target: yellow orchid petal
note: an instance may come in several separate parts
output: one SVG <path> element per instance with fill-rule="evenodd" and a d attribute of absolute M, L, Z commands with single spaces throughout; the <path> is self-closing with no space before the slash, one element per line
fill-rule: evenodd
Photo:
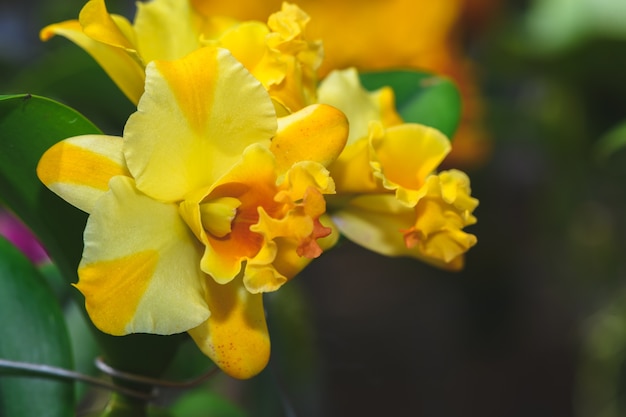
<path fill-rule="evenodd" d="M 204 47 L 177 61 L 154 61 L 147 66 L 146 90 L 139 104 L 137 112 L 130 116 L 124 131 L 125 145 L 124 152 L 129 170 L 136 179 L 138 188 L 153 198 L 164 201 L 175 201 L 183 199 L 186 194 L 214 183 L 239 160 L 244 149 L 252 143 L 268 143 L 276 129 L 276 119 L 273 105 L 265 89 L 226 49 Z"/>
<path fill-rule="evenodd" d="M 171 60 L 181 58 L 200 47 L 200 17 L 194 11 L 188 1 L 172 0 L 153 0 L 149 2 L 137 2 L 137 11 L 134 23 L 134 28 L 137 35 L 138 49 L 145 63 L 155 60 Z"/>
<path fill-rule="evenodd" d="M 242 204 L 238 199 L 231 197 L 220 197 L 212 199 L 205 203 L 200 203 L 200 214 L 202 226 L 208 233 L 218 238 L 222 238 L 232 232 L 232 223 L 237 213 L 237 208 Z"/>
<path fill-rule="evenodd" d="M 380 191 L 383 189 L 378 180 L 374 177 L 370 163 L 371 161 L 371 155 L 370 146 L 367 137 L 362 137 L 361 139 L 354 141 L 346 146 L 337 160 L 333 163 L 328 168 L 335 183 L 336 189 L 338 194 L 358 193 L 364 193 L 376 191 Z"/>
<path fill-rule="evenodd" d="M 411 225 L 414 217 L 412 209 L 398 202 L 392 194 L 373 194 L 371 195 L 362 195 L 354 198 L 339 210 L 331 214 L 332 220 L 342 234 L 352 241 L 372 251 L 388 256 L 400 256 L 406 254 L 407 250 L 400 230 L 406 228 Z"/>
<path fill-rule="evenodd" d="M 277 175 L 273 155 L 263 146 L 256 144 L 247 148 L 237 164 L 209 189 L 201 189 L 187 197 L 180 205 L 180 214 L 198 238 L 206 247 L 201 263 L 203 271 L 212 276 L 215 281 L 224 284 L 231 281 L 241 270 L 243 262 L 256 256 L 263 246 L 263 238 L 260 234 L 251 232 L 250 227 L 258 221 L 259 216 L 258 212 L 259 206 L 275 212 L 277 203 L 273 200 L 277 190 Z M 237 209 L 233 218 L 232 211 L 220 210 L 223 216 L 219 220 L 202 217 L 202 206 L 217 204 L 226 204 Z M 227 234 L 221 235 L 227 227 L 231 227 Z M 202 223 L 214 222 L 208 228 Z M 209 215 L 215 216 L 217 212 L 213 211 Z"/>
<path fill-rule="evenodd" d="M 373 92 L 369 92 L 362 87 L 355 67 L 350 69 L 333 71 L 320 83 L 318 90 L 318 102 L 332 105 L 345 113 L 350 124 L 350 132 L 348 140 L 349 145 L 359 139 L 367 136 L 370 122 L 375 121 L 382 122 L 385 127 L 401 123 L 402 120 L 395 110 L 395 101 L 393 91 L 389 86 Z"/>
<path fill-rule="evenodd" d="M 381 178 L 386 188 L 392 190 L 398 190 L 398 198 L 409 204 L 414 204 L 416 197 L 415 193 L 424 183 L 426 177 L 436 169 L 452 148 L 447 137 L 437 130 L 426 126 L 415 124 L 405 124 L 383 129 L 381 123 L 371 123 L 370 128 L 370 142 L 374 152 L 372 165 L 375 175 Z"/>
<path fill-rule="evenodd" d="M 37 174 L 40 180 L 51 190 L 73 205 L 86 212 L 91 212 L 97 199 L 107 191 L 109 180 L 116 175 L 129 176 L 122 153 L 122 139 L 118 137 L 99 135 L 87 135 L 70 138 L 59 142 L 46 151 L 41 158 L 37 167 Z"/>
<path fill-rule="evenodd" d="M 188 332 L 201 350 L 208 356 L 227 374 L 235 378 L 244 379 L 251 378 L 263 370 L 269 361 L 270 351 L 270 342 L 264 312 L 262 294 L 252 294 L 245 289 L 240 277 L 223 286 L 207 279 L 207 301 L 211 314 L 208 320 L 197 327 L 192 329 Z"/>
<path fill-rule="evenodd" d="M 264 23 L 253 21 L 249 21 L 237 25 L 224 32 L 219 38 L 218 42 L 219 46 L 226 48 L 267 88 L 283 81 L 288 66 L 283 61 L 279 53 L 268 48 L 266 44 L 266 38 L 270 32 L 268 27 Z"/>
<path fill-rule="evenodd" d="M 350 204 L 332 214 L 332 218 L 337 227 L 346 238 L 371 251 L 387 256 L 395 257 L 404 256 L 412 257 L 437 267 L 448 270 L 455 271 L 460 270 L 464 264 L 463 251 L 448 261 L 442 259 L 441 253 L 430 252 L 426 253 L 418 247 L 407 247 L 404 237 L 400 230 L 406 230 L 408 225 L 414 224 L 416 215 L 414 210 L 399 202 L 393 195 L 384 194 L 362 196 L 354 198 Z M 430 242 L 436 246 L 440 244 L 438 237 Z"/>
<path fill-rule="evenodd" d="M 317 70 L 322 62 L 323 54 L 321 41 L 308 41 L 305 31 L 310 19 L 304 11 L 294 4 L 283 2 L 281 10 L 271 15 L 268 19 L 268 26 L 272 31 L 267 37 L 267 45 L 271 50 L 279 52 L 281 60 L 287 64 L 284 80 L 269 87 L 270 94 L 274 99 L 293 112 L 317 102 Z"/>
<path fill-rule="evenodd" d="M 90 0 L 83 7 L 79 15 L 79 21 L 83 29 L 83 33 L 94 40 L 111 46 L 121 48 L 129 51 L 136 52 L 136 48 L 131 39 L 126 35 L 133 32 L 127 29 L 131 24 L 121 16 L 117 16 L 118 22 L 125 21 L 124 25 L 127 26 L 125 30 L 121 30 L 117 23 L 108 12 L 104 0 Z"/>
<path fill-rule="evenodd" d="M 405 230 L 405 242 L 409 248 L 417 248 L 426 256 L 446 262 L 450 262 L 464 253 L 477 242 L 476 237 L 461 230 L 466 224 L 461 217 L 440 201 L 433 199 L 423 199 L 416 208 L 417 222 L 409 229 Z"/>
<path fill-rule="evenodd" d="M 287 281 L 287 277 L 283 275 L 275 268 L 274 263 L 277 253 L 277 246 L 275 242 L 271 241 L 266 243 L 256 256 L 246 263 L 244 275 L 244 285 L 247 291 L 253 294 L 276 291 Z"/>
<path fill-rule="evenodd" d="M 423 186 L 415 192 L 416 200 L 411 207 L 391 194 L 379 194 L 358 196 L 345 203 L 332 214 L 333 219 L 341 232 L 351 240 L 373 251 L 389 256 L 411 256 L 445 269 L 457 270 L 463 267 L 463 254 L 477 243 L 476 237 L 462 230 L 467 226 L 477 222 L 472 213 L 478 204 L 478 200 L 472 197 L 468 177 L 462 171 L 453 170 L 434 175 L 430 175 Z"/>
<path fill-rule="evenodd" d="M 472 213 L 478 204 L 478 200 L 470 196 L 471 191 L 467 175 L 457 170 L 452 170 L 428 177 L 415 207 L 416 219 L 413 225 L 403 231 L 406 245 L 410 248 L 416 248 L 426 256 L 448 262 L 458 257 L 476 244 L 477 240 L 474 235 L 466 233 L 462 229 L 466 226 L 476 223 L 476 219 Z"/>
<path fill-rule="evenodd" d="M 86 35 L 83 31 L 81 24 L 76 20 L 72 20 L 47 26 L 40 33 L 40 38 L 45 41 L 56 35 L 63 36 L 76 44 L 92 56 L 96 61 L 129 99 L 136 104 L 143 93 L 143 89 L 145 77 L 144 69 L 138 60 L 138 58 L 124 49 L 99 42 Z"/>
<path fill-rule="evenodd" d="M 314 258 L 298 255 L 298 248 L 301 244 L 293 239 L 283 238 L 279 238 L 273 239 L 277 247 L 277 251 L 276 256 L 273 262 L 273 266 L 280 275 L 289 279 L 293 278 L 303 270 Z M 332 231 L 326 236 L 317 238 L 317 243 L 323 252 L 330 249 L 336 245 L 339 239 L 339 231 L 329 215 L 325 213 L 317 219 L 322 227 Z"/>
<path fill-rule="evenodd" d="M 85 295 L 87 311 L 95 325 L 104 332 L 115 335 L 142 332 L 160 334 L 171 334 L 186 331 L 197 326 L 208 318 L 209 312 L 205 298 L 207 277 L 199 268 L 201 251 L 196 240 L 178 214 L 177 206 L 153 200 L 136 190 L 132 178 L 117 176 L 110 180 L 110 190 L 99 199 L 88 220 L 85 232 L 85 247 L 79 269 L 79 281 L 76 286 Z"/>
<path fill-rule="evenodd" d="M 348 122 L 344 114 L 335 108 L 327 105 L 319 104 L 309 106 L 290 115 L 278 119 L 278 129 L 269 148 L 275 155 L 279 171 L 284 172 L 296 162 L 308 160 L 318 162 L 325 166 L 330 165 L 339 155 L 345 146 L 348 134 Z"/>

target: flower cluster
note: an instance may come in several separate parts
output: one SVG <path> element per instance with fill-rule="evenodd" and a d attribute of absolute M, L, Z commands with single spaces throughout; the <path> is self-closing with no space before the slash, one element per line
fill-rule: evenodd
<path fill-rule="evenodd" d="M 37 172 L 44 185 L 89 215 L 77 287 L 85 297 L 87 310 L 96 327 L 114 336 L 140 332 L 168 335 L 187 331 L 201 350 L 229 375 L 246 379 L 263 370 L 269 358 L 270 345 L 263 307 L 262 293 L 276 290 L 337 241 L 338 232 L 368 249 L 390 256 L 412 256 L 447 269 L 460 269 L 464 254 L 477 240 L 462 229 L 476 221 L 472 213 L 478 201 L 471 197 L 468 177 L 458 170 L 435 172 L 451 147 L 446 136 L 429 127 L 404 122 L 396 112 L 391 88 L 368 93 L 360 85 L 355 70 L 334 71 L 319 83 L 316 74 L 322 60 L 322 44 L 306 38 L 307 15 L 296 6 L 287 3 L 265 23 L 202 15 L 189 1 L 159 0 L 140 4 L 133 24 L 120 16 L 108 14 L 103 0 L 90 0 L 75 20 L 44 27 L 41 38 L 62 34 L 89 52 L 137 107 L 125 125 L 123 136 L 90 135 L 68 138 L 49 149 L 42 157 Z"/>

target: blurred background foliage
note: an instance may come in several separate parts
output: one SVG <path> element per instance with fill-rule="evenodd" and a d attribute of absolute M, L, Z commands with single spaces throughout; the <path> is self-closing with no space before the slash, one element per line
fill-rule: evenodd
<path fill-rule="evenodd" d="M 479 237 L 479 244 L 468 253 L 465 271 L 447 274 L 409 259 L 390 259 L 375 255 L 345 241 L 268 299 L 268 316 L 273 345 L 271 365 L 258 378 L 240 383 L 222 375 L 186 395 L 176 392 L 166 397 L 175 416 L 370 416 L 385 415 L 489 417 L 542 416 L 618 417 L 626 414 L 626 152 L 620 145 L 626 141 L 626 4 L 621 0 L 545 0 L 523 1 L 467 0 L 449 35 L 471 69 L 471 77 L 458 78 L 462 91 L 471 90 L 480 110 L 473 114 L 482 130 L 480 158 L 452 158 L 447 164 L 465 169 L 472 179 L 473 194 L 480 199 L 477 224 L 468 229 Z M 38 40 L 38 30 L 47 24 L 76 17 L 84 1 L 0 1 L 0 94 L 29 93 L 52 97 L 80 111 L 106 133 L 120 134 L 132 106 L 90 57 L 65 39 L 56 38 L 44 44 Z M 77 369 L 95 375 L 91 358 L 98 353 L 84 322 L 58 278 L 48 277 L 65 308 Z M 189 344 L 184 345 L 168 376 L 182 379 L 197 375 L 211 365 Z M 108 1 L 109 10 L 132 17 L 132 1 Z M 95 406 L 100 397 L 92 392 L 80 403 L 83 411 Z M 472 153 L 471 145 L 462 151 Z"/>

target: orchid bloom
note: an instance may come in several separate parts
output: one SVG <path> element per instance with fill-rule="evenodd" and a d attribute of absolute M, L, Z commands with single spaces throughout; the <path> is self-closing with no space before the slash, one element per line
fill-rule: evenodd
<path fill-rule="evenodd" d="M 153 60 L 169 60 L 181 58 L 194 50 L 210 45 L 226 48 L 256 77 L 261 81 L 277 104 L 288 112 L 296 111 L 315 102 L 316 72 L 321 63 L 322 56 L 321 43 L 309 41 L 303 36 L 309 17 L 295 5 L 284 3 L 282 10 L 270 16 L 267 24 L 258 21 L 240 22 L 228 17 L 203 16 L 193 8 L 189 0 L 154 0 L 145 3 L 138 2 L 136 16 L 132 24 L 122 16 L 108 13 L 104 0 L 89 0 L 79 14 L 79 19 L 50 25 L 41 30 L 40 37 L 45 41 L 58 34 L 66 37 L 88 52 L 102 67 L 130 100 L 136 104 L 143 93 L 146 65 Z"/>
<path fill-rule="evenodd" d="M 411 256 L 445 269 L 456 270 L 462 268 L 465 252 L 476 243 L 476 237 L 463 231 L 464 227 L 477 222 L 472 213 L 478 203 L 471 195 L 469 179 L 462 171 L 453 170 L 436 173 L 436 169 L 451 150 L 450 141 L 437 130 L 418 124 L 404 123 L 394 109 L 393 91 L 387 87 L 372 93 L 363 90 L 355 69 L 332 72 L 321 84 L 318 92 L 320 102 L 337 107 L 346 114 L 350 123 L 350 135 L 344 151 L 329 168 L 336 184 L 337 195 L 330 215 L 341 233 L 356 243 L 373 251 L 390 256 Z"/>
<path fill-rule="evenodd" d="M 334 193 L 334 184 L 325 166 L 332 163 L 346 143 L 348 121 L 340 111 L 327 105 L 313 105 L 280 119 L 264 86 L 224 48 L 203 47 L 176 61 L 152 61 L 146 68 L 146 84 L 136 112 L 129 117 L 122 137 L 91 135 L 75 137 L 59 142 L 43 155 L 36 171 L 44 184 L 72 204 L 90 214 L 84 235 L 85 247 L 79 267 L 77 288 L 85 295 L 87 312 L 98 329 L 115 336 L 139 332 L 166 335 L 188 331 L 199 348 L 230 376 L 247 379 L 261 371 L 268 361 L 270 346 L 263 308 L 262 293 L 276 290 L 322 252 L 319 241 L 331 231 L 318 220 L 325 211 L 324 194 Z"/>

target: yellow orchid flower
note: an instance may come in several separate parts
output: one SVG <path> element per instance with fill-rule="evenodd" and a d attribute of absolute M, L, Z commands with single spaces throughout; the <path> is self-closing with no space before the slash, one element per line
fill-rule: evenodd
<path fill-rule="evenodd" d="M 71 40 L 90 54 L 108 74 L 130 100 L 136 104 L 143 93 L 146 64 L 153 60 L 169 60 L 181 58 L 194 50 L 209 45 L 227 48 L 267 88 L 274 100 L 288 111 L 296 111 L 315 102 L 316 72 L 321 63 L 322 52 L 321 43 L 308 41 L 303 34 L 310 17 L 294 5 L 285 3 L 280 11 L 270 16 L 267 24 L 258 21 L 240 22 L 228 17 L 204 16 L 197 12 L 188 0 L 153 0 L 149 2 L 139 2 L 135 18 L 132 24 L 125 18 L 108 12 L 104 0 L 89 0 L 79 14 L 79 19 L 67 21 L 47 26 L 40 33 L 41 39 L 47 40 L 56 35 L 61 35 Z"/>
<path fill-rule="evenodd" d="M 463 49 L 467 39 L 469 26 L 483 23 L 494 17 L 494 11 L 501 2 L 490 0 L 449 0 L 443 1 L 415 0 L 299 0 L 297 4 L 311 16 L 311 23 L 307 29 L 313 39 L 321 39 L 324 45 L 325 58 L 318 75 L 323 77 L 331 71 L 355 66 L 359 71 L 409 68 L 432 72 L 454 79 L 460 89 L 463 98 L 462 121 L 454 137 L 455 146 L 447 160 L 451 165 L 470 167 L 483 164 L 490 156 L 492 144 L 484 125 L 484 105 L 478 86 L 475 67 Z M 244 20 L 251 19 L 263 19 L 279 7 L 283 0 L 246 0 L 232 1 L 210 0 L 191 0 L 194 7 L 205 16 L 222 15 Z"/>
<path fill-rule="evenodd" d="M 153 61 L 146 67 L 146 86 L 135 113 L 130 116 L 122 137 L 95 135 L 73 137 L 60 142 L 43 154 L 36 171 L 44 184 L 72 204 L 89 213 L 77 287 L 85 296 L 87 311 L 97 328 L 114 336 L 139 332 L 161 334 L 188 332 L 202 351 L 227 373 L 235 378 L 248 378 L 260 372 L 268 362 L 270 346 L 261 293 L 277 289 L 323 251 L 317 241 L 331 232 L 319 222 L 325 210 L 324 194 L 334 193 L 334 184 L 326 168 L 341 152 L 347 137 L 347 122 L 343 113 L 327 105 L 314 105 L 279 119 L 266 89 L 225 48 L 203 47 L 176 61 Z"/>
<path fill-rule="evenodd" d="M 411 256 L 440 267 L 453 270 L 462 269 L 464 253 L 476 243 L 476 237 L 463 231 L 464 227 L 477 222 L 472 213 L 478 203 L 471 195 L 469 180 L 461 171 L 453 170 L 436 173 L 435 171 L 451 149 L 450 141 L 437 130 L 418 124 L 403 123 L 394 106 L 393 90 L 386 88 L 373 92 L 364 91 L 360 83 L 355 69 L 332 72 L 321 84 L 318 93 L 320 102 L 332 105 L 344 111 L 350 123 L 351 132 L 346 147 L 339 157 L 329 168 L 336 184 L 337 196 L 331 209 L 331 216 L 340 232 L 353 241 L 373 251 L 390 256 Z"/>

